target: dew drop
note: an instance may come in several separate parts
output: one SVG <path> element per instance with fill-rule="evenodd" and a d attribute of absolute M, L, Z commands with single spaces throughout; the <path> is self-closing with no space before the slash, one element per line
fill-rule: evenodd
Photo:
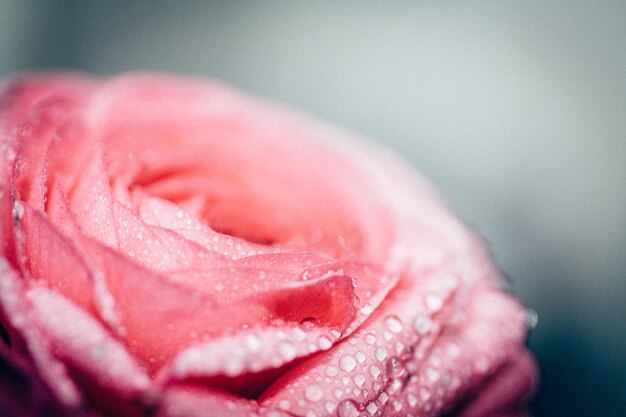
<path fill-rule="evenodd" d="M 325 336 L 321 336 L 318 340 L 318 345 L 321 349 L 326 350 L 331 348 L 332 347 L 332 343 L 330 339 L 329 338 Z"/>
<path fill-rule="evenodd" d="M 306 399 L 312 402 L 315 402 L 320 400 L 323 396 L 323 391 L 320 387 L 319 385 L 313 384 L 313 385 L 306 386 L 304 395 Z"/>
<path fill-rule="evenodd" d="M 317 320 L 315 317 L 306 317 L 300 321 L 300 323 L 303 327 L 307 328 L 311 328 L 315 327 Z"/>
<path fill-rule="evenodd" d="M 395 379 L 401 377 L 404 373 L 405 369 L 402 361 L 396 357 L 391 357 L 387 362 L 387 373 L 390 379 Z"/>
<path fill-rule="evenodd" d="M 360 351 L 357 351 L 355 355 L 356 359 L 359 363 L 363 363 L 365 361 L 366 357 L 364 353 Z"/>
<path fill-rule="evenodd" d="M 369 304 L 365 304 L 362 308 L 361 306 L 360 312 L 364 315 L 366 315 L 368 316 L 373 312 L 374 308 L 374 306 L 373 305 L 368 303 Z"/>
<path fill-rule="evenodd" d="M 414 323 L 414 327 L 418 334 L 422 335 L 422 336 L 427 334 L 432 328 L 432 321 L 427 317 L 422 315 L 418 315 L 415 320 Z"/>
<path fill-rule="evenodd" d="M 440 310 L 443 306 L 443 301 L 441 297 L 435 294 L 427 294 L 426 297 L 425 302 L 428 309 L 432 312 L 436 312 Z"/>
<path fill-rule="evenodd" d="M 21 202 L 16 200 L 13 204 L 12 211 L 12 217 L 14 221 L 14 222 L 18 222 L 23 218 L 24 212 L 24 208 Z"/>
<path fill-rule="evenodd" d="M 261 347 L 261 341 L 256 335 L 250 334 L 245 337 L 245 341 L 246 345 L 250 351 L 254 352 L 258 351 Z"/>
<path fill-rule="evenodd" d="M 401 411 L 403 407 L 403 403 L 399 400 L 394 400 L 392 404 L 392 407 L 395 412 L 397 412 Z"/>
<path fill-rule="evenodd" d="M 402 323 L 398 317 L 394 315 L 390 315 L 392 316 L 387 317 L 385 321 L 385 325 L 387 329 L 394 333 L 399 333 L 403 330 L 403 326 Z"/>
<path fill-rule="evenodd" d="M 386 404 L 389 399 L 389 395 L 384 391 L 380 393 L 378 397 L 378 401 L 383 405 Z"/>
<path fill-rule="evenodd" d="M 284 410 L 289 410 L 291 407 L 291 403 L 290 401 L 286 399 L 281 399 L 278 404 L 279 408 L 283 409 Z"/>
<path fill-rule="evenodd" d="M 538 313 L 534 310 L 529 308 L 525 310 L 524 317 L 525 315 L 525 320 L 530 330 L 533 330 L 537 325 L 539 320 Z"/>
<path fill-rule="evenodd" d="M 301 341 L 305 340 L 307 336 L 306 332 L 300 328 L 299 329 L 298 327 L 293 329 L 293 336 L 294 336 L 296 340 Z"/>
<path fill-rule="evenodd" d="M 447 352 L 450 357 L 455 359 L 461 356 L 461 350 L 459 346 L 455 343 L 450 343 L 447 348 Z"/>
<path fill-rule="evenodd" d="M 429 400 L 432 396 L 432 395 L 431 391 L 427 388 L 425 387 L 421 387 L 419 391 L 420 398 L 425 402 Z"/>
<path fill-rule="evenodd" d="M 382 347 L 378 347 L 375 351 L 375 355 L 376 359 L 382 362 L 383 361 L 387 358 L 387 355 L 388 353 L 386 348 L 381 346 Z"/>
<path fill-rule="evenodd" d="M 366 405 L 366 409 L 369 414 L 372 415 L 376 414 L 377 410 L 378 412 L 378 407 L 376 403 L 373 401 L 371 401 Z"/>
<path fill-rule="evenodd" d="M 297 353 L 297 351 L 295 347 L 289 342 L 283 342 L 279 345 L 278 350 L 283 359 L 288 361 L 292 360 L 296 357 Z"/>
<path fill-rule="evenodd" d="M 339 363 L 340 368 L 344 371 L 349 372 L 350 372 L 355 369 L 356 365 L 356 361 L 354 357 L 348 354 L 341 357 Z"/>
<path fill-rule="evenodd" d="M 369 345 L 376 343 L 376 336 L 370 333 L 365 336 L 365 340 Z"/>
<path fill-rule="evenodd" d="M 426 371 L 426 376 L 429 382 L 432 383 L 437 382 L 435 381 L 439 380 L 440 376 L 439 372 L 433 368 L 427 368 Z"/>
<path fill-rule="evenodd" d="M 328 365 L 325 370 L 325 374 L 330 377 L 334 377 L 337 376 L 339 371 L 337 367 L 333 365 Z"/>
<path fill-rule="evenodd" d="M 357 403 L 353 400 L 347 399 L 340 402 L 337 406 L 336 413 L 338 417 L 359 417 L 359 411 Z"/>
<path fill-rule="evenodd" d="M 407 398 L 407 402 L 410 407 L 414 407 L 417 405 L 418 401 L 417 397 L 413 394 L 412 393 L 408 393 Z"/>
<path fill-rule="evenodd" d="M 377 378 L 381 373 L 382 372 L 380 368 L 376 365 L 371 365 L 369 369 L 370 374 L 375 378 Z"/>
<path fill-rule="evenodd" d="M 359 387 L 362 387 L 366 380 L 366 378 L 364 375 L 360 374 L 356 374 L 353 378 L 354 383 Z"/>
<path fill-rule="evenodd" d="M 399 393 L 402 388 L 403 385 L 402 380 L 398 379 L 394 379 L 388 387 L 387 390 L 392 394 Z"/>

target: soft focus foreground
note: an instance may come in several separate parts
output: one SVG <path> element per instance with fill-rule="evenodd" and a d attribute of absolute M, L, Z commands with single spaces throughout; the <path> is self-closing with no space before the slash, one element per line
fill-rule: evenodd
<path fill-rule="evenodd" d="M 25 77 L 4 83 L 0 105 L 2 255 L 0 304 L 7 342 L 2 349 L 5 367 L 11 370 L 0 404 L 15 415 L 36 415 L 45 406 L 60 414 L 156 415 L 160 416 L 278 414 L 303 416 L 412 415 L 434 416 L 449 412 L 464 416 L 521 415 L 535 381 L 535 367 L 524 344 L 529 319 L 523 307 L 502 288 L 502 279 L 479 240 L 452 216 L 430 187 L 397 158 L 370 144 L 270 104 L 255 102 L 219 84 L 154 76 L 126 76 L 102 82 L 75 75 Z"/>

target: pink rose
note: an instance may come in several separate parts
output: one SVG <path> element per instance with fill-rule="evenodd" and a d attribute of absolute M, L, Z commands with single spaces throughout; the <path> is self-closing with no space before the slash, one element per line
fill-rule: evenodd
<path fill-rule="evenodd" d="M 524 345 L 527 329 L 524 307 L 502 288 L 502 279 L 479 238 L 455 218 L 429 184 L 398 158 L 370 143 L 273 104 L 257 101 L 216 83 L 149 75 L 132 75 L 101 81 L 77 75 L 40 75 L 8 80 L 0 88 L 0 319 L 4 341 L 0 350 L 0 415 L 197 417 L 201 416 L 437 416 L 449 413 L 461 416 L 523 416 L 524 405 L 535 383 L 535 365 Z"/>

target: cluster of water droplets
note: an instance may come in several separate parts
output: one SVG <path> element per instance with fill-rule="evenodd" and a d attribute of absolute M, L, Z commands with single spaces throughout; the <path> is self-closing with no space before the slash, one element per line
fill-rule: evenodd
<path fill-rule="evenodd" d="M 429 349 L 440 334 L 441 324 L 434 318 L 445 307 L 446 301 L 459 285 L 455 277 L 445 277 L 444 285 L 439 285 L 437 290 L 423 294 L 421 306 L 403 314 L 386 316 L 364 329 L 358 330 L 348 339 L 334 349 L 332 358 L 313 368 L 300 379 L 289 384 L 286 388 L 286 397 L 277 402 L 278 408 L 288 412 L 303 413 L 308 417 L 320 417 L 325 414 L 343 417 L 402 415 L 419 411 L 427 412 L 443 402 L 445 396 L 460 386 L 462 381 L 443 366 L 445 357 L 458 357 L 461 353 L 459 346 L 453 342 L 445 344 L 443 354 L 433 356 Z"/>

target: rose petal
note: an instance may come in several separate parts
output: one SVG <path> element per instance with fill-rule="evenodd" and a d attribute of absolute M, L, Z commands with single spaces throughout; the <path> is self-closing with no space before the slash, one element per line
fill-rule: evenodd
<path fill-rule="evenodd" d="M 137 262 L 155 271 L 165 271 L 188 267 L 193 268 L 211 268 L 227 264 L 225 257 L 213 251 L 209 251 L 177 234 L 166 229 L 147 225 L 141 221 L 128 209 L 117 203 L 112 203 L 112 213 L 116 226 L 116 230 L 119 241 L 119 250 Z"/>
<path fill-rule="evenodd" d="M 63 406 L 74 408 L 80 405 L 83 399 L 79 389 L 70 377 L 66 366 L 51 355 L 46 340 L 35 326 L 30 303 L 25 297 L 25 286 L 13 269 L 4 259 L 0 257 L 0 303 L 0 307 L 8 320 L 6 324 L 17 331 L 22 339 L 29 355 L 39 375 Z"/>
<path fill-rule="evenodd" d="M 509 411 L 511 416 L 516 415 L 526 415 L 524 409 L 525 403 L 528 399 L 529 393 L 533 392 L 537 383 L 537 369 L 531 354 L 525 349 L 511 355 L 511 359 L 497 374 L 493 376 L 484 388 L 476 393 L 470 403 L 459 413 L 459 417 L 487 417 L 495 415 L 504 415 L 504 412 Z"/>
<path fill-rule="evenodd" d="M 141 396 L 151 385 L 149 378 L 122 344 L 113 338 L 107 330 L 83 310 L 73 305 L 64 297 L 42 287 L 34 287 L 27 293 L 32 303 L 32 312 L 35 323 L 56 357 L 64 362 L 81 381 L 81 388 L 85 391 L 104 408 L 120 411 L 126 409 L 123 405 L 142 401 Z M 119 404 L 121 398 L 125 403 Z"/>
<path fill-rule="evenodd" d="M 112 159 L 125 160 L 130 153 L 142 168 L 142 173 L 152 178 L 165 178 L 173 172 L 190 173 L 215 178 L 234 184 L 245 199 L 223 207 L 214 206 L 207 221 L 219 221 L 220 228 L 236 235 L 258 240 L 247 235 L 263 230 L 271 231 L 270 241 L 279 241 L 301 247 L 303 241 L 314 250 L 348 257 L 361 250 L 368 260 L 377 261 L 385 256 L 390 240 L 386 204 L 369 193 L 371 172 L 363 175 L 362 169 L 318 142 L 319 133 L 308 121 L 269 106 L 266 110 L 220 86 L 170 80 L 166 88 L 161 77 L 143 77 L 118 78 L 105 85 L 93 99 L 94 104 L 88 112 Z M 139 185 L 149 188 L 149 181 L 139 179 Z M 177 94 L 171 95 L 171 85 L 177 85 Z M 319 160 L 324 160 L 324 169 L 319 169 Z M 211 188 L 203 194 L 210 197 Z M 354 204 L 359 204 L 359 210 L 354 210 Z M 281 164 L 267 164 L 275 160 Z M 239 210 L 247 204 L 248 210 Z"/>
<path fill-rule="evenodd" d="M 87 310 L 94 310 L 93 299 L 93 280 L 89 268 L 81 255 L 76 251 L 73 243 L 66 237 L 60 234 L 50 222 L 28 205 L 23 206 L 23 219 L 15 226 L 18 228 L 20 245 L 19 250 L 20 256 L 27 260 L 26 264 L 30 276 L 37 280 L 42 281 L 48 286 L 57 290 Z"/>
<path fill-rule="evenodd" d="M 243 416 L 274 417 L 289 417 L 287 414 L 275 411 L 260 409 L 255 402 L 243 399 L 222 392 L 195 386 L 175 386 L 168 388 L 160 405 L 154 417 L 239 417 Z"/>
<path fill-rule="evenodd" d="M 92 255 L 106 276 L 107 284 L 115 300 L 130 348 L 154 372 L 177 351 L 197 338 L 216 336 L 238 329 L 245 325 L 270 325 L 274 321 L 297 323 L 308 317 L 315 317 L 322 326 L 326 325 L 342 330 L 352 319 L 354 312 L 353 302 L 354 292 L 351 278 L 343 276 L 334 276 L 321 280 L 299 283 L 272 291 L 260 292 L 231 303 L 218 304 L 219 300 L 211 300 L 197 291 L 192 291 L 175 285 L 166 279 L 137 265 L 98 243 L 91 242 L 90 247 Z"/>
<path fill-rule="evenodd" d="M 5 416 L 16 417 L 37 417 L 41 416 L 56 417 L 87 417 L 86 415 L 70 408 L 64 407 L 40 378 L 37 371 L 26 361 L 14 354 L 9 356 L 4 350 L 0 349 L 0 394 L 0 408 Z"/>
<path fill-rule="evenodd" d="M 119 248 L 119 241 L 116 231 L 116 225 L 113 210 L 112 194 L 105 168 L 102 145 L 90 144 L 93 148 L 93 154 L 85 161 L 80 161 L 85 165 L 78 171 L 80 176 L 73 188 L 67 192 L 71 210 L 82 230 L 87 236 L 96 239 L 113 248 Z"/>
<path fill-rule="evenodd" d="M 265 392 L 261 399 L 263 405 L 276 408 L 284 399 L 305 398 L 305 403 L 293 402 L 289 411 L 302 416 L 309 409 L 321 415 L 331 409 L 355 405 L 371 413 L 381 410 L 385 416 L 400 411 L 436 416 L 445 406 L 453 403 L 460 393 L 480 383 L 484 377 L 502 364 L 515 346 L 523 340 L 524 328 L 519 307 L 507 296 L 482 285 L 470 290 L 468 283 L 476 282 L 473 271 L 464 264 L 464 270 L 442 273 L 420 274 L 421 279 L 408 285 L 406 281 L 391 293 L 370 319 L 355 333 L 342 343 L 306 362 L 284 376 Z M 313 385 L 306 382 L 319 376 L 329 381 Z M 461 272 L 462 280 L 455 278 Z"/>
<path fill-rule="evenodd" d="M 247 240 L 226 235 L 216 232 L 205 224 L 174 203 L 158 198 L 151 197 L 139 192 L 134 193 L 138 212 L 141 220 L 149 224 L 169 229 L 191 241 L 231 259 L 236 259 L 261 253 L 272 253 L 281 252 L 280 248 L 252 243 Z"/>

